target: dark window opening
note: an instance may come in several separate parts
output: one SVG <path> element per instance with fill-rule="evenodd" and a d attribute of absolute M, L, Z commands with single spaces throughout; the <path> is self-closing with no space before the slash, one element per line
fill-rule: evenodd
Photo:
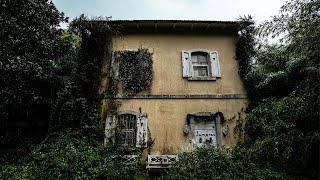
<path fill-rule="evenodd" d="M 128 114 L 120 114 L 122 115 L 118 115 L 118 129 L 119 139 L 119 143 L 134 146 L 136 145 L 136 139 L 137 123 L 137 119 L 136 115 Z"/>

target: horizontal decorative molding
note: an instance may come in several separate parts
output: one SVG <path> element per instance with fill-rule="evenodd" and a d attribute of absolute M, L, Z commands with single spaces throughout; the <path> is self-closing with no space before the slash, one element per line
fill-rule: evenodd
<path fill-rule="evenodd" d="M 105 96 L 105 99 L 247 99 L 247 95 L 245 94 L 198 94 L 181 95 L 173 94 L 154 94 L 152 95 L 139 95 L 131 96 L 123 95 L 114 97 L 114 98 L 109 96 Z"/>
<path fill-rule="evenodd" d="M 217 78 L 215 77 L 189 77 L 188 80 L 193 81 L 216 81 Z"/>

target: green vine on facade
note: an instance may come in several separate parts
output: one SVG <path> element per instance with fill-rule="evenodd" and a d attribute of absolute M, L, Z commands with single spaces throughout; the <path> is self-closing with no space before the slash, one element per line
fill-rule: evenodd
<path fill-rule="evenodd" d="M 122 92 L 126 95 L 132 96 L 143 91 L 150 91 L 152 83 L 153 73 L 153 68 L 152 53 L 149 52 L 148 49 L 143 49 L 141 48 L 135 51 L 130 50 L 118 51 L 113 51 L 113 55 L 110 68 L 108 70 L 109 74 L 108 83 L 108 87 L 106 91 L 107 103 L 107 110 L 106 114 L 111 115 L 116 115 L 119 107 L 121 104 L 121 102 L 115 98 L 117 97 L 119 91 L 119 87 L 122 87 Z M 148 150 L 149 152 L 155 140 L 151 138 L 151 134 L 148 128 L 148 135 L 149 139 L 148 144 Z M 139 150 L 141 156 L 142 150 L 145 148 Z M 119 144 L 115 144 L 115 146 L 122 146 Z M 120 130 L 114 129 L 115 132 Z M 132 148 L 136 150 L 136 148 Z"/>
<path fill-rule="evenodd" d="M 149 52 L 148 49 L 142 49 L 142 48 L 135 51 L 131 51 L 127 50 L 123 51 L 115 51 L 114 54 L 115 61 L 119 66 L 119 81 L 121 84 L 125 93 L 128 95 L 134 95 L 142 91 L 149 91 L 152 85 L 153 71 L 152 67 L 153 63 L 152 58 L 152 53 Z"/>
<path fill-rule="evenodd" d="M 71 30 L 79 35 L 82 39 L 80 52 L 79 57 L 79 62 L 76 74 L 75 80 L 80 86 L 81 92 L 81 96 L 85 97 L 88 105 L 87 116 L 93 120 L 92 124 L 96 126 L 100 126 L 100 122 L 99 114 L 105 114 L 101 112 L 98 112 L 99 106 L 103 97 L 99 93 L 100 88 L 101 84 L 101 79 L 109 76 L 109 72 L 104 72 L 103 69 L 110 69 L 111 65 L 111 59 L 112 35 L 116 30 L 110 24 L 108 18 L 99 18 L 89 19 L 83 15 L 79 16 L 81 17 L 74 19 L 70 25 Z"/>
<path fill-rule="evenodd" d="M 244 83 L 245 86 L 248 93 L 249 99 L 253 100 L 255 95 L 255 92 L 253 92 L 252 81 L 247 78 L 247 75 L 250 71 L 252 67 L 253 62 L 255 55 L 255 50 L 254 48 L 256 43 L 255 40 L 254 35 L 255 27 L 254 22 L 251 16 L 246 17 L 240 18 L 239 36 L 236 45 L 236 60 L 238 61 L 239 67 L 239 74 Z"/>

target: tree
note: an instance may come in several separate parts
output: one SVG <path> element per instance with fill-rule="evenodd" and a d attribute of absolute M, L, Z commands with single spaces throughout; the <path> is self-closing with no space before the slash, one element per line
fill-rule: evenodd
<path fill-rule="evenodd" d="M 34 135 L 35 133 L 34 127 L 39 126 L 38 130 L 42 129 L 48 125 L 49 113 L 49 107 L 52 100 L 56 95 L 56 92 L 59 87 L 59 82 L 55 74 L 56 60 L 68 50 L 68 46 L 64 45 L 60 38 L 62 30 L 58 28 L 60 22 L 66 21 L 62 13 L 59 12 L 51 1 L 47 0 L 30 0 L 26 1 L 12 0 L 5 0 L 0 2 L 0 35 L 1 39 L 0 48 L 0 118 L 1 136 L 0 140 L 1 144 L 9 144 L 9 142 L 16 142 L 25 143 L 20 138 L 28 135 L 28 133 Z M 29 128 L 30 124 L 33 128 Z"/>
<path fill-rule="evenodd" d="M 319 16 L 320 2 L 309 0 L 295 0 L 286 3 L 281 9 L 280 14 L 273 17 L 273 19 L 262 24 L 258 32 L 263 36 L 282 36 L 282 44 L 270 45 L 262 45 L 257 51 L 257 64 L 246 74 L 245 78 L 253 85 L 251 90 L 261 97 L 253 100 L 258 102 L 249 112 L 245 129 L 247 141 L 252 157 L 257 162 L 283 170 L 290 174 L 307 177 L 315 177 L 319 176 L 318 172 L 319 166 L 319 146 L 320 142 L 319 121 L 319 103 L 320 99 L 319 95 L 320 85 L 319 78 L 320 38 L 320 20 Z"/>

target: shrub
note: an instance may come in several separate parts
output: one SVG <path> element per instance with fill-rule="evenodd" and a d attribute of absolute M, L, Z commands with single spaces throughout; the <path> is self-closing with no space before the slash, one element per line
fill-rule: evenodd
<path fill-rule="evenodd" d="M 267 168 L 263 168 L 258 166 L 251 161 L 244 155 L 244 151 L 240 149 L 233 151 L 219 151 L 212 147 L 208 146 L 206 147 L 199 148 L 192 152 L 183 153 L 179 156 L 179 160 L 172 169 L 170 169 L 166 175 L 161 178 L 164 179 L 275 179 L 273 178 L 282 179 L 286 179 L 285 175 Z"/>
<path fill-rule="evenodd" d="M 89 138 L 82 135 L 82 132 L 72 131 L 67 132 L 63 132 L 56 134 L 50 138 L 48 142 L 35 149 L 30 153 L 23 157 L 19 156 L 21 158 L 14 162 L 8 163 L 0 168 L 0 179 L 100 179 L 104 178 L 117 179 L 130 179 L 136 175 L 137 169 L 139 164 L 136 160 L 128 162 L 123 159 L 121 153 L 117 153 L 117 150 L 109 151 L 100 145 L 98 141 L 92 142 Z"/>

